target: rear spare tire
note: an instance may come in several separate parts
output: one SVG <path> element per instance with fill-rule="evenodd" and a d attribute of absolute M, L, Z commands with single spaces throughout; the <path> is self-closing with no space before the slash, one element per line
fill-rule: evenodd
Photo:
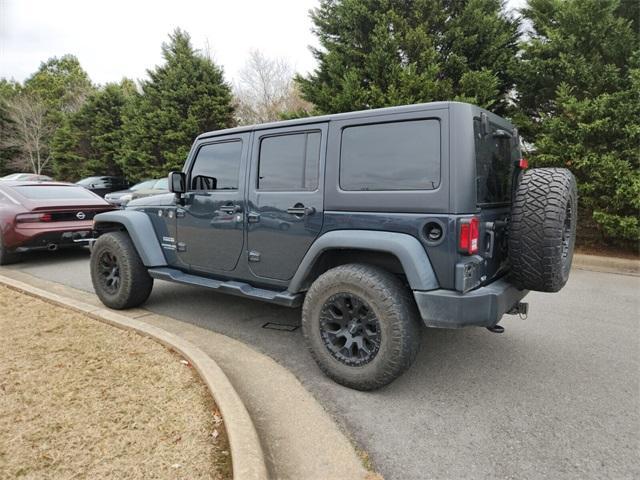
<path fill-rule="evenodd" d="M 577 191 L 575 179 L 570 170 L 557 168 L 538 168 L 524 172 L 517 187 L 512 209 L 509 236 L 509 253 L 513 283 L 520 288 L 544 292 L 557 292 L 565 285 L 568 279 L 572 261 L 575 242 L 577 219 Z"/>

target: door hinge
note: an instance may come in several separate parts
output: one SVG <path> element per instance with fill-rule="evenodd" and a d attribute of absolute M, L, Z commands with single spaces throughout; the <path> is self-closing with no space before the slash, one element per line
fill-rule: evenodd
<path fill-rule="evenodd" d="M 253 250 L 248 252 L 248 258 L 250 262 L 259 262 L 261 254 L 258 252 Z"/>

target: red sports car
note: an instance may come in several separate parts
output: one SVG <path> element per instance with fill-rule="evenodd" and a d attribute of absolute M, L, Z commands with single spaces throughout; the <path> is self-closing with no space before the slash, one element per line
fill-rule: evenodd
<path fill-rule="evenodd" d="M 3 181 L 0 185 L 0 265 L 16 261 L 20 253 L 36 250 L 55 250 L 61 247 L 74 246 L 79 244 L 76 240 L 91 238 L 93 218 L 96 213 L 113 210 L 113 206 L 97 195 L 78 185 L 57 182 Z"/>

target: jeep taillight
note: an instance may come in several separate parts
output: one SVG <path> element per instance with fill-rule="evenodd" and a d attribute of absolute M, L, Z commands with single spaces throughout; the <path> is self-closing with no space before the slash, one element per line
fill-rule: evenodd
<path fill-rule="evenodd" d="M 476 217 L 472 217 L 468 219 L 464 219 L 460 221 L 459 236 L 459 250 L 464 253 L 470 255 L 477 253 L 479 248 L 479 219 Z"/>

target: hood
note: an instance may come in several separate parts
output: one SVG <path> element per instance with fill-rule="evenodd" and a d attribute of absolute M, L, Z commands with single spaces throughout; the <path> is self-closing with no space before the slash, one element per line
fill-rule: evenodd
<path fill-rule="evenodd" d="M 125 189 L 127 190 L 122 190 L 114 192 L 107 193 L 104 198 L 115 199 L 119 199 L 125 195 L 129 194 L 133 192 L 133 190 L 129 189 Z"/>
<path fill-rule="evenodd" d="M 171 193 L 164 194 L 158 194 L 151 196 L 144 197 L 131 200 L 127 205 L 127 207 L 156 206 L 168 206 L 175 205 L 175 194 Z"/>

